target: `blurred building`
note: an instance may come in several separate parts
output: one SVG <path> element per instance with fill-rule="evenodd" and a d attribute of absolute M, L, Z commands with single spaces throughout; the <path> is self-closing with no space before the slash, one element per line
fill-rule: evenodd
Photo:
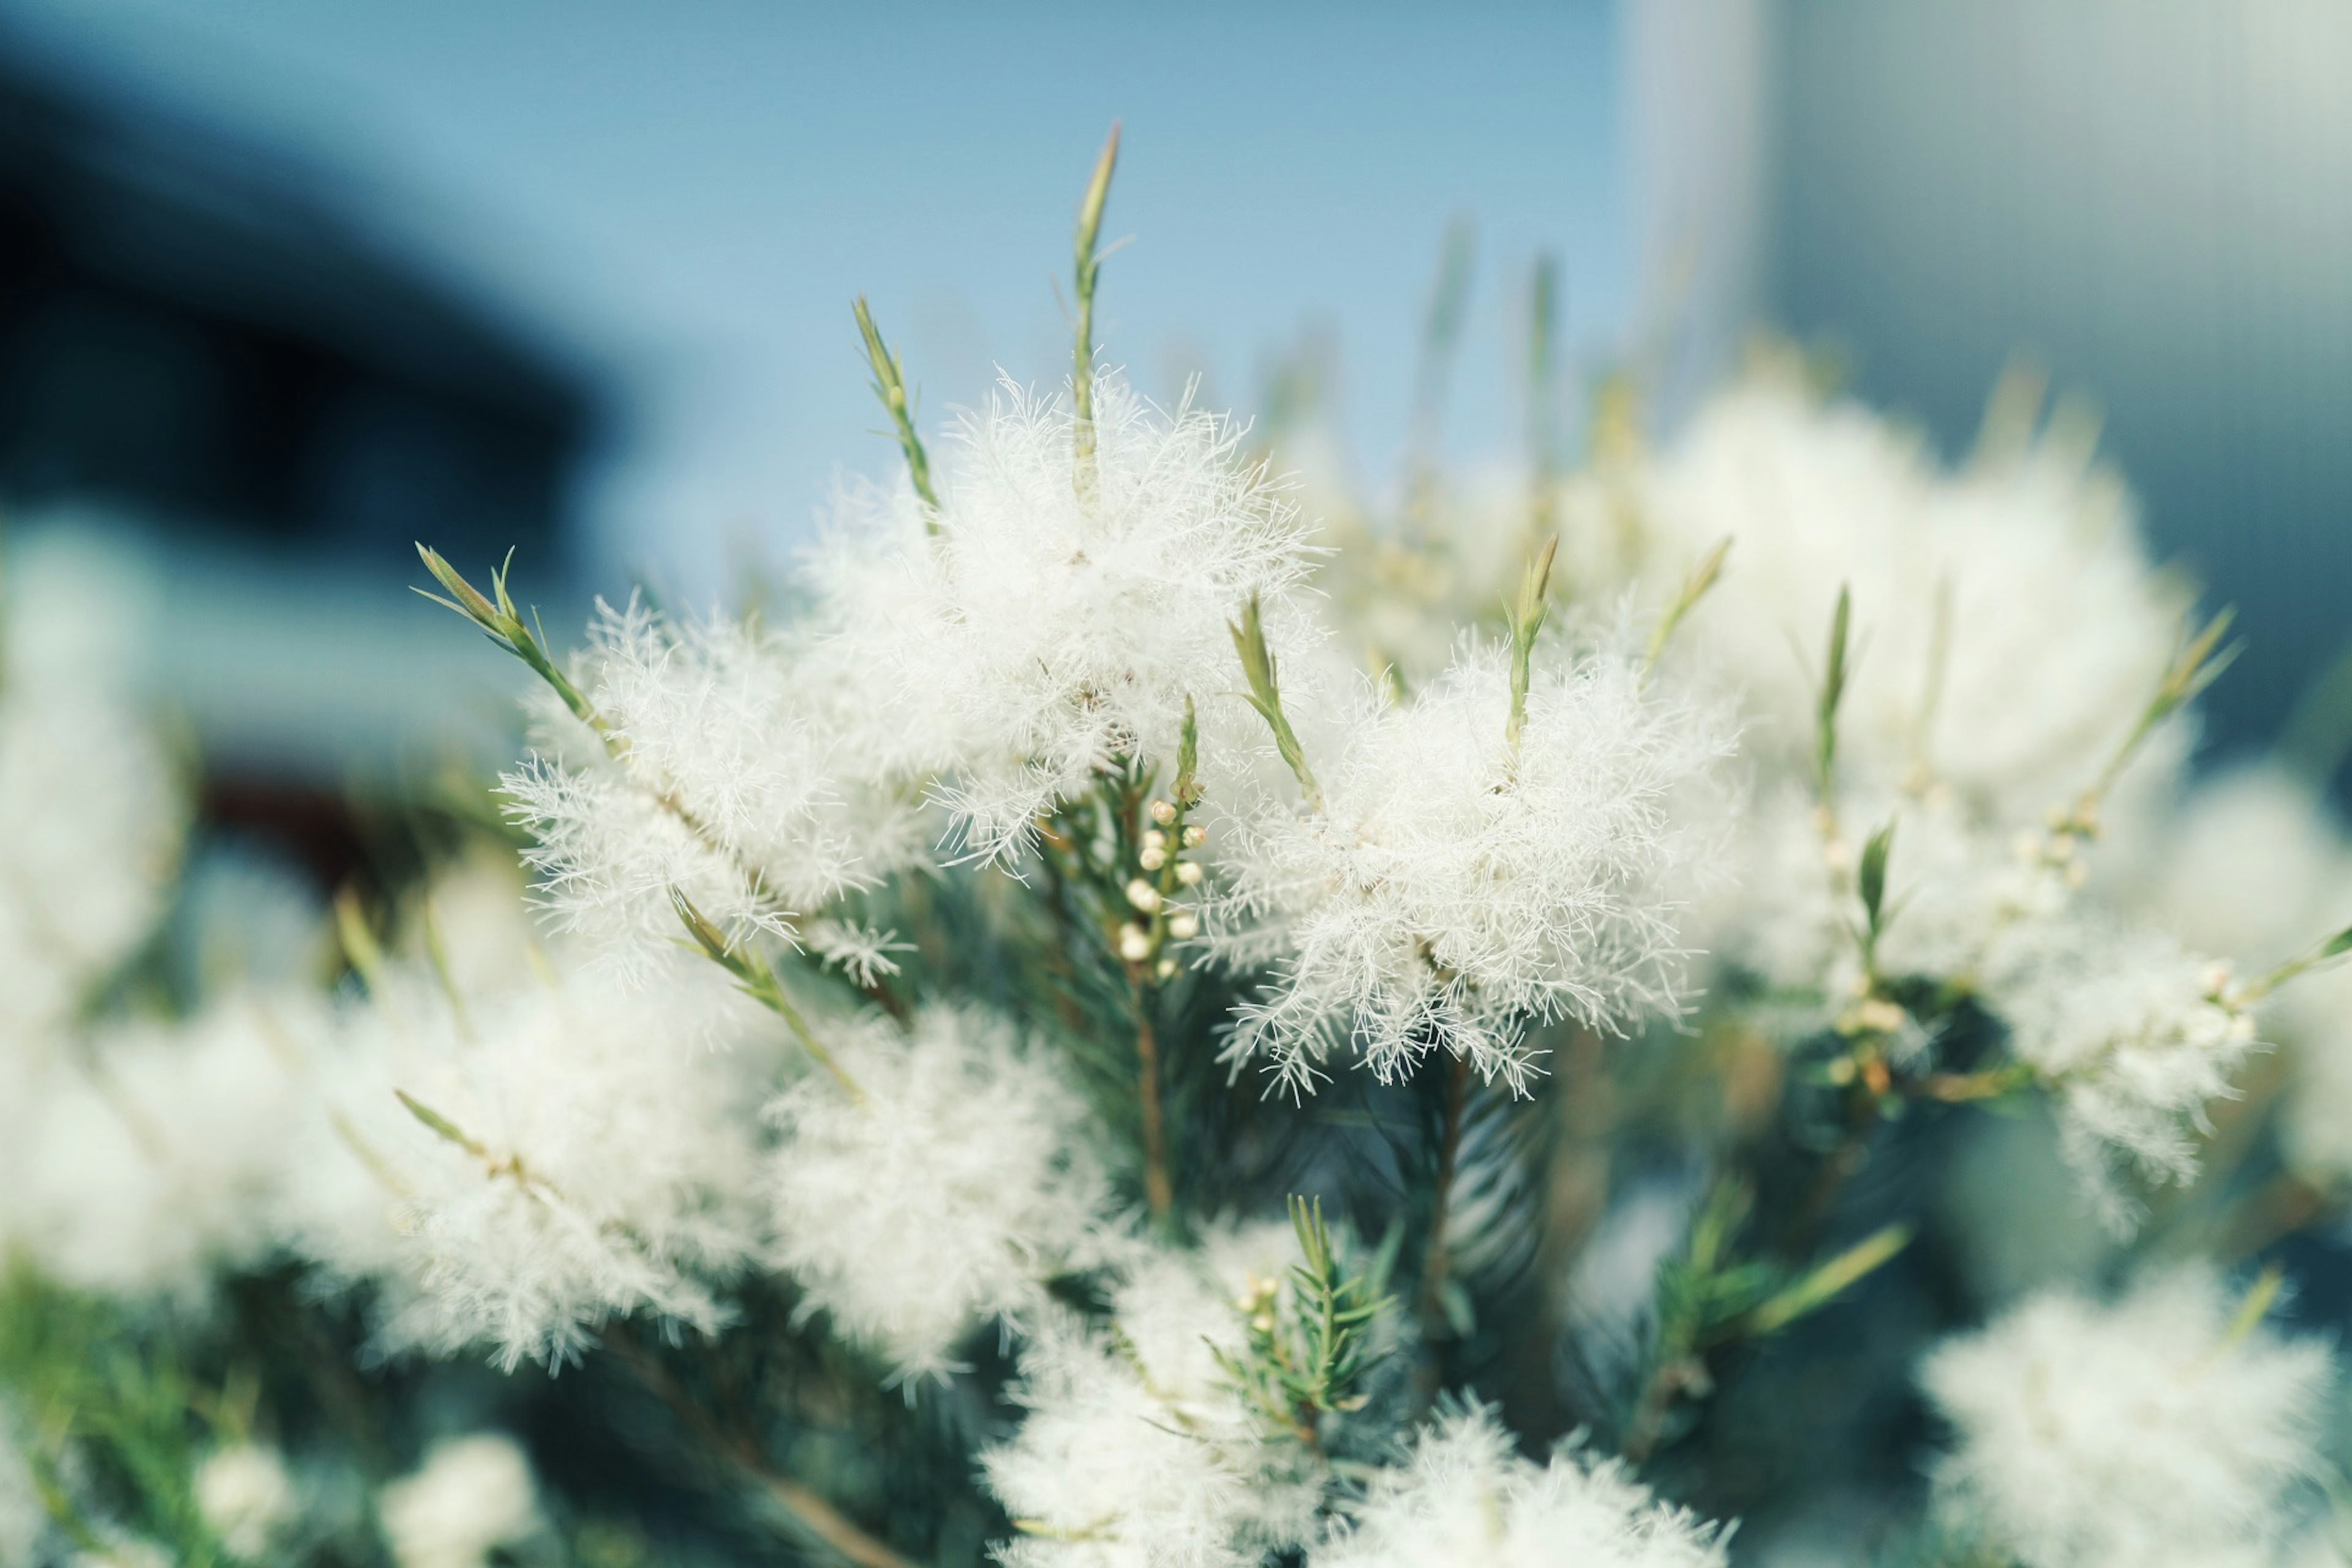
<path fill-rule="evenodd" d="M 101 99 L 0 55 L 0 492 L 16 508 L 98 500 L 315 554 L 384 559 L 426 521 L 456 549 L 517 543 L 543 557 L 556 544 L 566 478 L 590 423 L 590 398 L 577 377 L 475 306 L 377 247 L 307 172 L 144 110 Z"/>
<path fill-rule="evenodd" d="M 60 596 L 106 622 L 91 643 L 131 682 L 186 720 L 224 798 L 285 796 L 254 809 L 283 814 L 302 791 L 324 797 L 454 749 L 481 751 L 500 727 L 494 656 L 398 585 L 415 577 L 412 542 L 423 537 L 478 569 L 514 546 L 551 588 L 561 581 L 574 470 L 599 426 L 599 397 L 590 376 L 385 243 L 321 172 L 178 118 L 161 105 L 79 79 L 0 32 L 0 503 L 8 517 L 11 600 L 41 599 L 61 625 Z"/>
<path fill-rule="evenodd" d="M 2133 482 L 2158 551 L 2187 562 L 2218 603 L 2236 604 L 2248 652 L 2208 700 L 2212 737 L 2221 750 L 2272 742 L 2352 638 L 2352 10 L 2336 0 L 2186 0 L 2156 7 L 2126 0 L 1991 0 L 1885 6 L 1822 0 L 1631 0 L 1629 58 L 1652 276 L 1675 275 L 1680 253 L 1704 258 L 1682 269 L 1696 341 L 1682 384 L 1729 360 L 1741 322 L 1759 318 L 1842 350 L 1861 395 L 1919 421 L 1948 455 L 1967 450 L 1994 377 L 2021 356 L 2102 412 L 2105 450 Z M 2316 743 L 2352 737 L 2352 700 L 2304 704 Z"/>

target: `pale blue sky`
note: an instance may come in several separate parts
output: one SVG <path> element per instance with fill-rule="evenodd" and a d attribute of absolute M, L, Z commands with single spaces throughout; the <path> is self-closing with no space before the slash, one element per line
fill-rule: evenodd
<path fill-rule="evenodd" d="M 936 413 L 984 393 L 992 362 L 1035 382 L 1060 376 L 1066 342 L 1055 289 L 1066 268 L 1068 224 L 1091 156 L 1114 116 L 1128 137 L 1108 230 L 1134 241 L 1108 262 L 1101 322 L 1108 351 L 1160 392 L 1181 363 L 1205 366 L 1213 401 L 1247 410 L 1269 353 L 1316 323 L 1341 342 L 1348 425 L 1369 477 L 1386 481 L 1403 430 L 1416 321 L 1448 215 L 1477 220 L 1481 267 L 1452 424 L 1457 451 L 1507 450 L 1518 431 L 1516 355 L 1525 271 L 1539 246 L 1561 254 L 1570 286 L 1571 337 L 1588 345 L 1614 332 L 1633 291 L 1614 9 L 1603 4 L 1402 9 L 1370 5 L 785 5 L 716 0 L 644 5 L 520 0 L 5 0 L 0 12 L 50 51 L 320 165 L 402 243 L 612 372 L 633 416 L 632 437 L 583 488 L 583 510 L 605 561 L 637 560 L 706 583 L 730 536 L 782 537 L 805 526 L 838 469 L 885 468 L 846 306 L 866 291 Z"/>

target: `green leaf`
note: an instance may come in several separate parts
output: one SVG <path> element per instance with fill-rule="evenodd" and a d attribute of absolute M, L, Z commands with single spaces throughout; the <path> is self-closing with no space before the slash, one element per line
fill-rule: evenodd
<path fill-rule="evenodd" d="M 1507 741 L 1516 750 L 1524 727 L 1533 646 L 1547 618 L 1549 583 L 1559 542 L 1557 534 L 1549 537 L 1523 576 L 1518 601 L 1513 613 L 1510 679 L 1510 705 L 1507 726 Z"/>
<path fill-rule="evenodd" d="M 1817 708 L 1816 763 L 1818 785 L 1825 801 L 1829 795 L 1835 753 L 1836 720 L 1849 674 L 1848 656 L 1851 613 L 1850 587 L 1842 584 L 1834 608 Z"/>
<path fill-rule="evenodd" d="M 1811 1270 L 1757 1307 L 1742 1327 L 1753 1338 L 1768 1335 L 1831 1303 L 1845 1290 L 1896 1256 L 1908 1245 L 1915 1232 L 1907 1224 L 1894 1224 L 1880 1230 Z"/>
<path fill-rule="evenodd" d="M 1886 870 L 1896 824 L 1891 819 L 1866 842 L 1859 865 L 1858 875 L 1859 892 L 1868 918 L 1870 934 L 1874 937 L 1882 928 Z"/>
<path fill-rule="evenodd" d="M 400 1102 L 416 1121 L 446 1141 L 478 1157 L 485 1156 L 485 1147 L 468 1135 L 454 1122 L 402 1089 L 395 1088 L 394 1091 Z"/>

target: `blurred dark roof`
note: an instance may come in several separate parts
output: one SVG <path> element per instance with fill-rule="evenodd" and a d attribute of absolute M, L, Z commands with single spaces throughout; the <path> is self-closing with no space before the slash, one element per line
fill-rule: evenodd
<path fill-rule="evenodd" d="M 390 244 L 320 171 L 54 68 L 0 30 L 0 483 L 15 500 L 89 493 L 279 536 L 373 546 L 417 523 L 551 543 L 568 472 L 602 416 L 590 379 L 554 351 Z"/>

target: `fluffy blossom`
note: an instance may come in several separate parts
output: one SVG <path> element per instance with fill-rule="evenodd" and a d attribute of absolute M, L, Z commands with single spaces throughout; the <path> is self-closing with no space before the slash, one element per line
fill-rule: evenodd
<path fill-rule="evenodd" d="M 1921 1376 L 1929 1397 L 1956 1430 L 1956 1445 L 1936 1471 L 1940 1504 L 1954 1525 L 2035 1568 L 2118 1568 L 2148 1562 L 2213 1562 L 2249 1541 L 2279 1538 L 2289 1526 L 2292 1489 L 2319 1474 L 2318 1427 L 2333 1375 L 2324 1347 L 2231 1324 L 2235 1307 L 2214 1275 L 2190 1270 L 2159 1278 L 2105 1306 L 2069 1293 L 2038 1296 L 1979 1332 L 1948 1342 L 1930 1356 Z"/>
<path fill-rule="evenodd" d="M 2151 833 L 2162 853 L 2126 879 L 2122 892 L 2141 903 L 2150 917 L 2194 948 L 2263 969 L 2294 956 L 2352 921 L 2352 847 L 2317 784 L 2277 763 L 2239 764 L 2200 780 Z"/>
<path fill-rule="evenodd" d="M 0 1151 L 0 1237 L 10 1233 L 46 1273 L 78 1288 L 130 1295 L 195 1296 L 216 1269 L 251 1265 L 274 1246 L 268 1203 L 284 1173 L 283 1148 L 300 1089 L 292 1042 L 313 1026 L 322 1012 L 316 1003 L 299 994 L 236 994 L 175 1026 L 152 1020 L 125 1023 L 95 1033 L 77 1062 L 59 1061 L 18 1080 L 26 1131 Z"/>
<path fill-rule="evenodd" d="M 499 1549 L 528 1542 L 545 1529 L 530 1461 L 514 1440 L 499 1434 L 479 1433 L 436 1443 L 417 1471 L 383 1488 L 377 1507 L 396 1568 L 489 1568 Z"/>
<path fill-rule="evenodd" d="M 1406 1463 L 1377 1472 L 1343 1525 L 1309 1555 L 1309 1568 L 1421 1568 L 1438 1563 L 1478 1563 L 1484 1568 L 1725 1568 L 1725 1531 L 1654 1499 L 1621 1461 L 1594 1459 L 1570 1450 L 1540 1468 L 1521 1457 L 1490 1411 L 1476 1409 L 1444 1416 L 1420 1437 Z"/>
<path fill-rule="evenodd" d="M 1268 1226 L 1212 1235 L 1197 1254 L 1151 1254 L 1138 1261 L 1114 1295 L 1112 1332 L 1092 1331 L 1065 1317 L 1047 1318 L 1024 1346 L 1014 1399 L 1029 1412 L 1016 1437 L 982 1455 L 985 1480 L 1024 1531 L 996 1552 L 1004 1568 L 1255 1568 L 1271 1551 L 1304 1545 L 1312 1532 L 1318 1499 L 1317 1467 L 1297 1443 L 1267 1434 L 1233 1390 L 1216 1353 L 1238 1354 L 1246 1341 L 1241 1304 L 1296 1259 L 1288 1227 Z"/>
<path fill-rule="evenodd" d="M 2202 1126 L 2206 1103 L 2230 1091 L 2230 1076 L 2257 1045 L 2254 1020 L 2232 999 L 2229 973 L 2154 931 L 2133 931 L 2087 919 L 2039 929 L 2019 939 L 1986 982 L 1986 999 L 2008 1025 L 2012 1050 L 2053 1091 L 2061 1119 L 2063 1146 L 2112 1220 L 2126 1221 L 2128 1208 L 2106 1176 L 2128 1168 L 2159 1181 L 2186 1181 L 2195 1171 L 2194 1132 Z"/>
<path fill-rule="evenodd" d="M 342 1277 L 383 1285 L 384 1342 L 442 1352 L 485 1341 L 505 1364 L 572 1355 L 607 1318 L 643 1310 L 708 1330 L 723 1316 L 710 1282 L 740 1271 L 758 1246 L 757 1052 L 709 1053 L 683 1045 L 717 1026 L 694 1017 L 697 993 L 679 985 L 652 994 L 576 973 L 554 984 L 467 1000 L 461 1011 L 418 977 L 394 975 L 380 996 L 351 1012 L 339 1038 L 314 1061 L 320 1108 L 293 1152 L 303 1176 L 285 1191 L 286 1220 L 299 1245 Z"/>
<path fill-rule="evenodd" d="M 2125 893 L 2143 903 L 2151 917 L 2202 951 L 2223 954 L 2258 973 L 2309 952 L 2315 942 L 2352 924 L 2352 852 L 2343 826 L 2314 782 L 2273 763 L 2238 766 L 2200 782 L 2161 823 L 2161 857 L 2133 868 Z M 2284 1049 L 2291 1076 L 2279 1125 L 2286 1154 L 2298 1172 L 2326 1181 L 2352 1174 L 2352 974 L 2334 970 L 2302 976 L 2266 997 L 2261 1012 L 2262 1033 Z"/>
<path fill-rule="evenodd" d="M 1948 790 L 1917 795 L 1856 788 L 1844 793 L 1834 821 L 1825 823 L 1813 784 L 1786 780 L 1759 801 L 1731 849 L 1729 888 L 1701 904 L 1693 928 L 1712 952 L 1782 989 L 1841 997 L 1862 978 L 1857 871 L 1863 839 L 1893 825 L 1886 895 L 1889 915 L 1874 952 L 1882 973 L 1943 978 L 1977 976 L 2017 931 L 2062 916 L 2074 896 L 2064 875 L 2038 858 L 2038 840 L 2026 845 L 1973 821 Z"/>
<path fill-rule="evenodd" d="M 271 1545 L 295 1516 L 298 1496 L 282 1456 L 275 1449 L 247 1442 L 215 1451 L 199 1465 L 193 1480 L 195 1501 L 206 1525 L 233 1557 L 262 1561 Z"/>
<path fill-rule="evenodd" d="M 1043 1300 L 1042 1284 L 1054 1274 L 1095 1261 L 1111 1207 L 1108 1180 L 1086 1135 L 1086 1108 L 1045 1056 L 1025 1048 L 1008 1024 L 977 1012 L 939 1009 L 921 1014 L 907 1039 L 887 1024 L 856 1030 L 835 1053 L 856 1094 L 824 1072 L 813 1072 L 787 1090 L 769 1111 L 780 1137 L 771 1167 L 775 1260 L 801 1282 L 807 1304 L 828 1312 L 839 1331 L 874 1345 L 909 1378 L 945 1373 L 960 1342 L 980 1320 L 1019 1314 Z"/>
<path fill-rule="evenodd" d="M 709 916 L 738 937 L 758 928 L 789 938 L 792 916 L 919 858 L 920 841 L 908 810 L 844 777 L 835 741 L 784 639 L 743 621 L 671 624 L 633 601 L 625 610 L 605 606 L 577 664 L 577 683 L 604 730 L 593 735 L 557 704 L 546 704 L 539 754 L 503 780 L 510 816 L 530 827 L 537 844 L 527 853 L 555 924 L 643 967 L 651 954 L 674 950 L 678 925 L 670 893 L 681 889 Z"/>
<path fill-rule="evenodd" d="M 1524 730 L 1516 747 L 1507 738 L 1510 676 L 1505 649 L 1470 644 L 1444 677 L 1399 703 L 1367 699 L 1339 754 L 1315 765 L 1326 795 L 1321 813 L 1274 807 L 1237 823 L 1227 858 L 1232 887 L 1213 909 L 1216 943 L 1237 962 L 1273 962 L 1276 977 L 1265 996 L 1239 1010 L 1230 1052 L 1240 1061 L 1262 1057 L 1295 1089 L 1307 1085 L 1337 1040 L 1347 1039 L 1382 1078 L 1396 1076 L 1433 1047 L 1469 1060 L 1484 1076 L 1522 1085 L 1529 1066 L 1522 1036 L 1528 1022 L 1565 1017 L 1602 1028 L 1676 1011 L 1686 955 L 1676 925 L 1695 861 L 1709 840 L 1685 808 L 1731 742 L 1728 722 L 1705 704 L 1646 686 L 1639 663 L 1612 654 L 1538 665 L 1528 695 Z"/>
<path fill-rule="evenodd" d="M 1921 771 L 1955 787 L 1975 808 L 2001 822 L 2026 820 L 2088 783 L 2138 718 L 2170 654 L 2185 606 L 2178 585 L 2150 569 L 2126 494 L 2063 429 L 1945 473 L 1912 436 L 1853 403 L 1819 399 L 1791 376 L 1761 374 L 1713 401 L 1676 445 L 1637 468 L 1623 502 L 1644 539 L 1636 557 L 1663 584 L 1721 540 L 1732 539 L 1732 565 L 1685 633 L 1696 657 L 1742 679 L 1752 697 L 1760 750 L 1801 769 L 1811 737 L 1819 650 L 1841 588 L 1851 593 L 1858 657 L 1840 717 L 1842 757 L 1886 784 Z"/>
<path fill-rule="evenodd" d="M 2292 1089 L 2282 1110 L 2280 1131 L 2286 1156 L 2297 1170 L 2324 1181 L 2338 1182 L 2352 1179 L 2352 971 L 2340 967 L 2299 979 L 2283 992 L 2266 1016 L 2267 1026 L 2274 1027 L 2292 1048 Z"/>
<path fill-rule="evenodd" d="M 910 777 L 937 773 L 964 843 L 977 858 L 1012 857 L 1029 842 L 1037 815 L 1122 762 L 1160 763 L 1173 755 L 1188 695 L 1209 723 L 1247 717 L 1238 704 L 1211 700 L 1235 689 L 1226 623 L 1255 594 L 1278 623 L 1308 561 L 1295 510 L 1241 453 L 1237 429 L 1187 405 L 1161 411 L 1108 374 L 1095 380 L 1095 483 L 1083 497 L 1075 479 L 1074 420 L 1064 405 L 1012 388 L 960 424 L 942 458 L 941 509 L 931 515 L 908 492 L 861 494 L 810 573 L 828 640 L 827 678 L 845 696 L 844 720 L 865 756 Z"/>
<path fill-rule="evenodd" d="M 182 803 L 168 759 L 153 735 L 112 695 L 84 681 L 31 680 L 26 672 L 0 662 L 0 818 L 10 829 L 0 837 L 0 1047 L 12 1058 L 28 1054 L 86 1000 L 89 991 L 147 937 L 163 910 L 182 829 Z M 12 659 L 15 650 L 0 645 L 0 660 Z"/>

